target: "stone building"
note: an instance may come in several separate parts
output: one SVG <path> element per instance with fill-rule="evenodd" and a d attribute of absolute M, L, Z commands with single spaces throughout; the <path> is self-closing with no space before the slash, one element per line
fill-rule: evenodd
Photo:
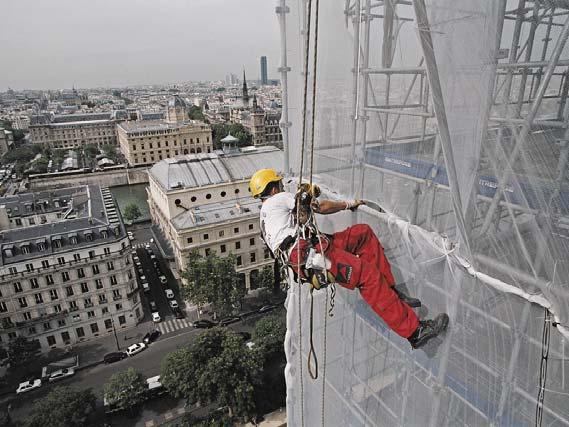
<path fill-rule="evenodd" d="M 95 186 L 81 186 L 41 192 L 22 194 L 0 198 L 0 345 L 6 346 L 9 341 L 17 336 L 23 336 L 38 341 L 43 351 L 72 344 L 111 333 L 113 330 L 136 325 L 143 315 L 131 258 L 131 247 L 114 201 L 108 189 Z"/>
<path fill-rule="evenodd" d="M 45 145 L 55 149 L 68 148 L 78 148 L 90 144 L 94 144 L 100 146 L 109 144 L 115 146 L 117 142 L 115 126 L 116 120 L 113 113 L 96 113 L 57 115 L 48 113 L 32 116 L 30 123 L 29 130 L 32 143 Z"/>
<path fill-rule="evenodd" d="M 261 167 L 278 169 L 282 166 L 283 152 L 273 147 L 249 147 L 241 150 L 235 148 L 203 155 L 189 155 L 160 161 L 149 170 L 148 201 L 153 222 L 158 224 L 173 246 L 177 270 L 184 270 L 190 251 L 196 249 L 204 256 L 209 251 L 214 251 L 221 256 L 233 253 L 237 258 L 237 271 L 242 273 L 248 289 L 255 289 L 257 285 L 255 277 L 263 266 L 272 262 L 260 236 L 259 223 L 260 202 L 252 198 L 248 192 L 248 182 L 253 173 Z"/>
<path fill-rule="evenodd" d="M 202 122 L 189 120 L 184 103 L 179 97 L 175 97 L 168 104 L 165 120 L 126 121 L 117 124 L 117 132 L 120 149 L 129 164 L 133 166 L 153 164 L 166 158 L 181 155 L 197 153 L 210 153 L 213 149 L 213 142 L 210 126 Z"/>
<path fill-rule="evenodd" d="M 12 132 L 0 127 L 0 157 L 2 156 L 13 147 L 13 136 Z"/>

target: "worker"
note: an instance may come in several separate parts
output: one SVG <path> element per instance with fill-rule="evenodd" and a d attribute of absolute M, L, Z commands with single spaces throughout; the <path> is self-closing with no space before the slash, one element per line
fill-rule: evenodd
<path fill-rule="evenodd" d="M 419 306 L 421 302 L 395 289 L 395 281 L 383 249 L 373 230 L 365 224 L 358 224 L 331 235 L 323 235 L 310 226 L 312 212 L 326 215 L 349 209 L 353 211 L 366 202 L 360 200 L 346 201 L 318 200 L 319 188 L 303 183 L 296 195 L 284 191 L 282 178 L 274 169 L 260 169 L 250 179 L 249 188 L 252 196 L 261 200 L 260 225 L 263 239 L 275 256 L 291 268 L 297 280 L 311 283 L 316 289 L 331 281 L 351 290 L 358 288 L 363 298 L 394 332 L 408 340 L 414 349 L 420 348 L 447 328 L 449 320 L 447 313 L 440 314 L 431 320 L 419 320 L 410 305 Z"/>

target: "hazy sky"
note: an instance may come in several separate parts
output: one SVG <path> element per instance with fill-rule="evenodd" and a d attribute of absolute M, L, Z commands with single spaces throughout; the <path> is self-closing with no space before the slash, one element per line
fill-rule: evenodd
<path fill-rule="evenodd" d="M 224 79 L 227 72 L 240 73 L 245 65 L 248 79 L 258 79 L 260 72 L 259 58 L 262 54 L 268 57 L 269 77 L 276 78 L 279 59 L 279 33 L 274 0 L 1 0 L 3 18 L 0 27 L 0 89 L 69 88 L 74 84 L 77 88 Z"/>

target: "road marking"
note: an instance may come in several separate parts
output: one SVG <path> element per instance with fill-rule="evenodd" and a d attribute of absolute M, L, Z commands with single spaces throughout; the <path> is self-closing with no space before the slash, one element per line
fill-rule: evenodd
<path fill-rule="evenodd" d="M 190 321 L 186 319 L 172 319 L 168 320 L 165 320 L 159 324 L 158 323 L 158 328 L 162 334 L 170 333 L 179 330 L 188 328 L 192 326 Z"/>
<path fill-rule="evenodd" d="M 149 420 L 145 422 L 145 426 L 148 427 L 153 427 L 155 424 L 154 420 Z"/>
<path fill-rule="evenodd" d="M 164 414 L 164 418 L 167 420 L 173 419 L 174 415 L 173 413 L 169 411 Z"/>
<path fill-rule="evenodd" d="M 165 333 L 171 332 L 170 331 L 168 326 L 168 322 L 166 320 L 163 325 L 164 327 Z"/>
<path fill-rule="evenodd" d="M 184 328 L 187 328 L 189 326 L 186 319 L 182 319 L 181 322 Z"/>
<path fill-rule="evenodd" d="M 177 409 L 178 414 L 181 415 L 185 413 L 186 411 L 187 410 L 183 407 L 181 407 Z"/>

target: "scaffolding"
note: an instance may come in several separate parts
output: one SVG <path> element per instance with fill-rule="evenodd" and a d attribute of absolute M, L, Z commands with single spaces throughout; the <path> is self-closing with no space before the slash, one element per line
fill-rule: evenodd
<path fill-rule="evenodd" d="M 333 417 L 334 409 L 322 416 L 323 425 L 381 425 L 526 424 L 534 419 L 528 408 L 538 405 L 536 375 L 543 317 L 540 304 L 554 314 L 559 328 L 553 331 L 552 358 L 553 381 L 543 408 L 548 425 L 569 425 L 569 388 L 565 376 L 569 313 L 569 260 L 569 183 L 566 171 L 569 154 L 569 48 L 569 2 L 561 0 L 498 0 L 480 5 L 465 1 L 346 0 L 322 13 L 323 19 L 338 19 L 322 31 L 339 31 L 340 12 L 351 44 L 350 70 L 324 75 L 317 97 L 323 100 L 316 131 L 319 141 L 315 154 L 320 182 L 338 194 L 375 200 L 390 208 L 387 216 L 365 208 L 356 220 L 375 225 L 396 271 L 422 299 L 447 310 L 457 326 L 428 361 L 411 353 L 396 337 L 379 328 L 358 309 L 357 296 L 341 296 L 341 303 L 357 312 L 344 311 L 332 323 L 332 333 L 317 325 L 319 335 L 336 333 L 345 340 L 338 352 L 353 357 L 351 363 L 328 356 L 328 369 L 341 365 L 355 375 L 328 380 L 322 388 L 335 396 L 348 415 Z M 279 0 L 277 10 L 281 30 L 283 103 L 282 127 L 285 151 L 285 172 L 295 172 L 300 112 L 296 79 L 301 75 L 308 0 Z M 382 361 L 384 369 L 364 377 L 358 376 L 357 352 L 347 326 L 364 322 L 378 346 L 363 358 L 366 363 Z M 303 383 L 303 394 L 311 394 L 308 403 L 299 403 L 299 377 L 288 371 L 290 425 L 300 425 L 298 414 L 321 405 L 320 396 Z M 489 333 L 496 337 L 459 337 L 475 318 L 489 326 L 474 326 L 473 333 Z M 292 330 L 289 339 L 289 370 L 297 370 L 295 339 L 299 339 Z M 430 393 L 428 403 L 413 403 L 421 386 Z M 368 398 L 376 401 L 381 420 L 370 415 Z M 349 53 L 340 47 L 324 59 L 324 66 L 335 63 L 331 56 Z M 358 385 L 366 390 L 365 406 L 353 394 Z M 417 56 L 396 57 L 402 44 Z M 333 229 L 356 219 L 345 218 L 328 223 Z M 349 107 L 335 107 L 333 97 L 343 96 Z M 460 42 L 473 53 L 455 54 Z M 396 404 L 382 391 L 400 393 Z M 387 364 L 400 359 L 398 375 Z M 371 384 L 379 378 L 386 382 L 375 389 Z M 429 415 L 422 419 L 417 415 L 424 407 Z M 507 349 L 507 355 L 496 354 L 497 349 Z M 338 127 L 327 119 L 344 121 Z M 473 341 L 482 349 L 468 348 Z M 328 91 L 340 82 L 340 90 Z M 459 362 L 473 369 L 460 369 Z"/>

